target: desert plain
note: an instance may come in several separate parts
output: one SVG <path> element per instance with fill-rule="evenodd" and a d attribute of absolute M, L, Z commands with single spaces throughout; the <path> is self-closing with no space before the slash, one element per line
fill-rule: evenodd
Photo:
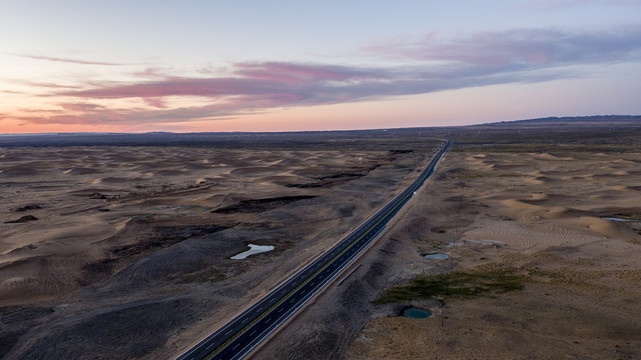
<path fill-rule="evenodd" d="M 385 315 L 368 323 L 350 347 L 348 357 L 354 359 L 396 358 L 481 359 L 633 359 L 641 356 L 641 319 L 637 316 L 641 294 L 641 208 L 639 204 L 641 185 L 641 153 L 614 154 L 573 152 L 556 153 L 450 153 L 426 194 L 442 209 L 450 208 L 449 217 L 440 216 L 429 206 L 418 206 L 411 210 L 417 218 L 441 219 L 417 238 L 410 229 L 418 225 L 409 220 L 404 224 L 399 223 L 396 237 L 412 244 L 415 248 L 405 254 L 414 271 L 434 276 L 434 270 L 417 263 L 423 253 L 440 252 L 450 255 L 449 260 L 434 260 L 446 275 L 436 274 L 435 280 L 446 282 L 453 288 L 426 296 L 416 287 L 425 286 L 415 278 L 391 290 L 407 290 L 383 295 L 384 302 L 391 301 L 393 314 L 399 304 L 427 307 L 434 315 L 426 319 L 411 319 Z M 477 293 L 458 293 L 458 288 L 479 288 Z M 465 274 L 476 275 L 458 279 L 448 274 Z"/>
<path fill-rule="evenodd" d="M 38 147 L 8 146 L 0 148 L 0 325 L 0 355 L 7 359 L 46 358 L 112 359 L 117 358 L 172 359 L 345 235 L 412 181 L 446 137 L 454 141 L 432 177 L 415 195 L 375 243 L 333 283 L 250 356 L 257 359 L 381 359 L 633 359 L 641 357 L 641 321 L 638 317 L 641 294 L 641 141 L 639 118 L 603 118 L 498 124 L 476 127 L 320 134 L 292 144 L 291 137 L 194 146 L 149 144 L 130 146 L 112 144 Z M 275 250 L 239 260 L 229 259 L 252 244 L 273 245 Z M 400 313 L 409 306 L 429 310 L 432 316 L 422 319 L 404 318 Z M 446 260 L 425 259 L 424 254 L 447 253 Z"/>

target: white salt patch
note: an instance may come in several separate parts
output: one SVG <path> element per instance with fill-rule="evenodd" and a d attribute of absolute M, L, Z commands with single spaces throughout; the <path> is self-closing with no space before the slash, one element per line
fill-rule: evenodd
<path fill-rule="evenodd" d="M 231 257 L 231 259 L 236 259 L 234 260 L 243 259 L 251 255 L 270 251 L 274 250 L 274 246 L 264 245 L 266 246 L 257 245 L 253 244 L 249 244 L 250 249 Z"/>

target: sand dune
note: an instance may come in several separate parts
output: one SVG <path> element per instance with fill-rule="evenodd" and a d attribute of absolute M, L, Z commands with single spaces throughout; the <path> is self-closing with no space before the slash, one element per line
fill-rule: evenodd
<path fill-rule="evenodd" d="M 389 269 L 399 269 L 417 276 L 455 271 L 511 271 L 528 279 L 523 290 L 489 297 L 465 298 L 444 296 L 443 303 L 435 305 L 425 300 L 410 300 L 373 309 L 368 322 L 349 347 L 348 359 L 388 358 L 392 359 L 429 358 L 449 359 L 558 358 L 564 356 L 578 358 L 639 358 L 641 351 L 636 301 L 641 295 L 641 221 L 618 222 L 602 219 L 609 216 L 641 220 L 641 172 L 637 169 L 641 154 L 633 153 L 615 153 L 593 154 L 570 150 L 561 156 L 551 154 L 489 153 L 479 157 L 473 151 L 452 153 L 440 167 L 429 194 L 414 213 L 415 217 L 430 225 L 432 230 L 422 235 L 418 226 L 410 227 L 412 220 L 399 224 L 386 246 L 399 252 L 403 249 L 413 249 L 415 255 L 380 255 L 369 271 L 384 273 L 385 280 L 395 275 L 403 278 L 395 283 L 405 284 L 412 276 L 401 276 Z M 452 260 L 449 264 L 419 263 L 417 254 L 444 250 Z M 409 319 L 398 316 L 403 306 L 413 306 L 432 310 L 433 317 L 425 319 Z M 474 168 L 474 176 L 461 177 L 459 169 Z M 355 283 L 359 292 L 365 282 L 359 278 Z M 503 176 L 492 176 L 499 168 Z M 387 269 L 383 264 L 397 261 Z M 486 167 L 489 162 L 496 164 L 492 169 Z M 524 166 L 511 166 L 520 161 Z"/>
<path fill-rule="evenodd" d="M 35 149 L 29 155 L 10 149 L 3 153 L 0 170 L 20 169 L 35 160 L 37 176 L 4 178 L 0 216 L 0 306 L 28 307 L 26 312 L 18 311 L 9 331 L 32 325 L 28 333 L 3 338 L 24 355 L 38 347 L 43 355 L 63 343 L 71 349 L 84 341 L 85 333 L 108 344 L 129 344 L 130 334 L 151 333 L 147 338 L 163 338 L 150 358 L 168 356 L 189 344 L 204 330 L 214 326 L 292 271 L 358 225 L 358 220 L 389 198 L 411 172 L 406 168 L 396 168 L 386 152 L 290 151 L 256 151 L 191 148 L 94 149 L 70 148 L 66 149 Z M 270 342 L 286 349 L 295 342 L 316 352 L 316 338 L 330 338 L 320 346 L 336 347 L 336 319 L 352 316 L 354 298 L 372 312 L 355 323 L 360 325 L 371 319 L 386 326 L 366 326 L 368 344 L 352 354 L 372 358 L 390 357 L 427 358 L 445 354 L 454 358 L 477 356 L 462 351 L 486 347 L 480 358 L 502 358 L 491 351 L 529 347 L 531 355 L 555 342 L 556 349 L 602 346 L 613 356 L 615 345 L 626 346 L 621 339 L 635 339 L 638 327 L 622 327 L 621 322 L 637 320 L 641 261 L 640 234 L 631 224 L 604 220 L 603 216 L 638 217 L 641 178 L 637 169 L 641 154 L 568 154 L 572 155 L 490 153 L 482 154 L 449 151 L 434 177 L 410 202 L 406 210 L 364 257 L 365 264 L 340 286 L 332 286 L 315 301 L 348 301 L 352 307 L 326 307 L 314 318 L 312 308 L 300 314 Z M 479 304 L 478 299 L 441 303 L 445 316 L 421 320 L 401 319 L 393 307 L 376 307 L 364 299 L 375 298 L 383 288 L 409 280 L 415 275 L 494 266 L 516 269 L 518 275 L 533 277 L 522 292 L 500 294 Z M 245 266 L 228 258 L 254 240 L 275 245 L 274 252 Z M 299 197 L 303 199 L 260 214 L 246 208 L 280 197 Z M 433 263 L 420 256 L 427 251 L 447 251 L 452 262 Z M 27 223 L 3 223 L 30 214 L 38 219 Z M 317 331 L 310 342 L 299 341 L 306 331 Z M 28 308 L 35 303 L 44 304 L 33 308 L 45 315 L 33 315 Z M 211 212 L 228 206 L 233 212 Z M 144 323 L 144 329 L 129 327 L 134 323 Z M 278 358 L 278 350 L 263 358 Z M 408 336 L 392 337 L 409 329 Z M 120 355 L 131 352 L 106 349 Z M 377 353 L 381 348 L 392 349 L 389 353 Z M 565 316 L 579 311 L 569 322 Z"/>
<path fill-rule="evenodd" d="M 515 180 L 479 177 L 479 179 L 493 179 L 522 187 L 514 188 L 497 186 L 485 189 L 470 185 L 473 190 L 483 193 L 482 200 L 499 205 L 493 210 L 516 222 L 497 224 L 493 222 L 487 228 L 477 220 L 474 229 L 465 232 L 464 239 L 489 239 L 505 242 L 511 246 L 522 247 L 531 251 L 538 250 L 561 243 L 581 244 L 588 240 L 597 241 L 603 237 L 625 239 L 627 240 L 639 235 L 623 225 L 599 218 L 614 213 L 637 213 L 638 198 L 632 195 L 641 191 L 641 186 L 628 185 L 630 181 L 634 181 L 631 169 L 637 165 L 635 161 L 617 161 L 606 154 L 594 158 L 595 162 L 586 164 L 585 154 L 580 162 L 565 162 L 576 158 L 571 156 L 561 157 L 550 154 L 529 154 L 532 160 L 529 164 L 533 170 L 512 168 L 526 176 Z M 491 157 L 496 164 L 495 168 L 508 170 L 515 162 L 511 155 L 483 154 L 482 161 L 475 156 L 468 156 L 464 159 L 475 166 L 487 166 L 487 159 Z M 536 224 L 545 224 L 537 236 L 528 235 L 534 228 L 542 226 Z M 614 184 L 608 183 L 618 178 L 625 179 L 626 184 Z M 610 165 L 613 161 L 620 167 L 614 169 Z M 565 193 L 560 193 L 561 189 L 565 189 L 566 183 L 569 187 Z M 598 172 L 590 172 L 585 169 L 598 170 Z M 554 179 L 564 179 L 560 183 Z"/>
<path fill-rule="evenodd" d="M 539 201 L 551 199 L 547 193 L 535 193 L 537 194 L 532 194 L 529 200 L 534 201 Z"/>
<path fill-rule="evenodd" d="M 15 178 L 34 177 L 40 175 L 46 174 L 46 171 L 40 170 L 36 168 L 19 166 L 20 167 L 11 167 L 3 168 L 0 174 L 0 178 Z"/>
<path fill-rule="evenodd" d="M 638 189 L 636 189 L 633 187 L 622 185 L 614 185 L 616 186 L 611 186 L 606 189 L 609 190 L 613 190 L 623 192 L 637 192 Z"/>
<path fill-rule="evenodd" d="M 538 159 L 549 160 L 556 160 L 569 161 L 576 160 L 575 158 L 571 157 L 562 157 L 558 156 L 548 153 L 530 153 L 531 156 Z"/>
<path fill-rule="evenodd" d="M 343 184 L 367 174 L 368 170 L 388 161 L 388 153 L 380 151 L 361 152 L 319 151 L 253 151 L 192 148 L 150 147 L 136 149 L 115 147 L 93 148 L 71 147 L 61 148 L 6 149 L 0 164 L 0 179 L 4 180 L 3 205 L 0 210 L 0 306 L 33 303 L 60 296 L 110 273 L 148 252 L 166 246 L 161 243 L 138 244 L 153 236 L 155 227 L 165 224 L 202 225 L 220 221 L 224 224 L 245 221 L 250 218 L 243 213 L 214 216 L 210 211 L 215 208 L 233 205 L 248 199 L 320 194 L 337 185 Z M 22 216 L 33 216 L 35 220 L 23 223 L 6 223 Z M 35 204 L 40 207 L 20 213 L 12 210 Z M 320 186 L 304 187 L 318 181 Z M 342 178 L 341 172 L 351 172 Z"/>
<path fill-rule="evenodd" d="M 238 168 L 231 171 L 231 175 L 242 176 L 257 176 L 276 175 L 281 174 L 284 172 L 283 168 L 266 166 L 267 167 L 254 167 Z"/>
<path fill-rule="evenodd" d="M 541 206 L 526 203 L 519 200 L 513 199 L 506 199 L 508 200 L 504 200 L 500 203 L 505 206 L 511 209 L 526 210 L 540 210 L 545 209 Z"/>
<path fill-rule="evenodd" d="M 547 177 L 543 176 L 536 176 L 538 177 L 533 177 L 525 178 L 523 181 L 530 184 L 541 184 L 545 183 L 548 179 Z"/>
<path fill-rule="evenodd" d="M 580 217 L 575 220 L 578 224 L 587 226 L 589 229 L 599 233 L 605 236 L 612 237 L 624 238 L 626 237 L 617 227 L 613 222 L 599 218 L 593 217 Z"/>
<path fill-rule="evenodd" d="M 90 168 L 73 168 L 63 171 L 64 174 L 83 175 L 94 174 L 100 172 L 98 169 Z"/>
<path fill-rule="evenodd" d="M 611 161 L 615 163 L 630 164 L 639 163 L 639 160 L 635 160 L 619 159 L 615 159 L 617 160 L 613 160 Z"/>

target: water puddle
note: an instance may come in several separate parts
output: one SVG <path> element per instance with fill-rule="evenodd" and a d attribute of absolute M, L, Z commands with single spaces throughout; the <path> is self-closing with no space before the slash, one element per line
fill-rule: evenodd
<path fill-rule="evenodd" d="M 440 253 L 433 253 L 435 254 L 430 254 L 424 255 L 425 258 L 435 260 L 444 260 L 449 258 L 450 257 L 446 254 Z"/>
<path fill-rule="evenodd" d="M 274 250 L 274 246 L 249 244 L 250 249 L 241 253 L 238 254 L 231 257 L 231 259 L 237 260 L 240 259 L 244 259 L 249 256 L 252 255 L 256 254 L 270 251 Z"/>
<path fill-rule="evenodd" d="M 602 219 L 613 221 L 622 222 L 634 222 L 639 220 L 629 219 L 613 217 L 602 217 Z"/>
<path fill-rule="evenodd" d="M 432 315 L 430 311 L 423 309 L 412 307 L 406 307 L 402 312 L 402 316 L 408 318 L 420 319 L 421 318 L 426 318 Z"/>

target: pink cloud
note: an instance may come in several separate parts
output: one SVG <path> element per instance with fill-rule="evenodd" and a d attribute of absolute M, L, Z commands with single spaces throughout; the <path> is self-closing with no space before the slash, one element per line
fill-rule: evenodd
<path fill-rule="evenodd" d="M 73 111 L 84 112 L 101 110 L 104 108 L 101 106 L 96 104 L 82 103 L 59 103 L 58 105 L 62 107 L 64 110 L 69 111 Z"/>
<path fill-rule="evenodd" d="M 257 111 L 252 109 L 259 107 L 270 106 L 279 100 L 262 97 L 240 97 L 228 103 L 170 109 L 113 109 L 96 106 L 90 106 L 91 104 L 61 104 L 66 110 L 31 109 L 27 111 L 19 108 L 20 114 L 4 114 L 6 118 L 17 120 L 32 124 L 97 125 L 112 124 L 129 125 L 165 122 L 182 122 L 191 120 L 206 119 L 211 120 L 222 119 L 227 116 L 239 113 L 239 107 L 245 110 L 241 112 L 245 114 Z M 84 105 L 88 105 L 86 111 L 75 114 L 69 114 L 68 111 L 82 109 Z"/>
<path fill-rule="evenodd" d="M 134 65 L 136 64 L 118 63 L 108 62 L 92 61 L 76 59 L 55 57 L 37 55 L 25 54 L 14 54 L 12 55 L 38 60 L 44 60 L 49 61 L 70 63 L 88 65 L 96 65 L 113 66 Z"/>
<path fill-rule="evenodd" d="M 143 99 L 145 103 L 149 106 L 156 108 L 165 108 L 167 107 L 165 103 L 162 99 L 163 98 L 151 98 L 147 97 Z"/>
<path fill-rule="evenodd" d="M 53 109 L 28 108 L 19 108 L 16 110 L 22 113 L 38 113 L 43 114 L 60 113 L 64 111 L 60 109 L 51 110 Z"/>
<path fill-rule="evenodd" d="M 41 110 L 39 115 L 25 115 L 7 114 L 7 118 L 26 122 L 27 123 L 39 125 L 50 124 L 79 125 L 86 125 L 117 124 L 137 123 L 137 121 L 133 121 L 132 115 L 136 112 L 105 109 L 99 112 L 95 111 L 79 114 L 73 114 L 61 113 L 61 111 L 53 111 Z"/>
<path fill-rule="evenodd" d="M 141 71 L 135 72 L 133 75 L 137 77 L 147 78 L 164 79 L 169 77 L 168 73 L 174 69 L 170 67 L 150 67 L 152 68 L 147 68 Z"/>
<path fill-rule="evenodd" d="M 209 79 L 197 78 L 185 78 L 173 77 L 163 81 L 149 82 L 134 84 L 127 84 L 101 87 L 92 89 L 76 91 L 60 92 L 55 95 L 58 95 L 85 98 L 112 99 L 140 97 L 141 98 L 171 96 L 206 96 L 215 97 L 219 96 L 259 92 L 261 86 L 260 82 L 254 81 L 247 81 L 247 79 L 229 78 L 213 78 Z"/>
<path fill-rule="evenodd" d="M 20 84 L 23 84 L 35 87 L 41 87 L 55 89 L 80 89 L 80 86 L 70 85 L 59 84 L 55 83 L 41 82 L 28 81 L 14 80 L 9 80 L 12 82 Z"/>
<path fill-rule="evenodd" d="M 306 83 L 312 81 L 343 81 L 356 78 L 367 77 L 365 71 L 356 72 L 354 68 L 347 68 L 338 66 L 324 65 L 309 65 L 290 63 L 267 62 L 265 63 L 243 63 L 235 64 L 236 69 L 235 73 L 244 77 L 256 79 L 262 79 L 287 83 Z"/>
<path fill-rule="evenodd" d="M 157 81 L 98 87 L 86 90 L 57 92 L 55 95 L 69 96 L 83 98 L 113 99 L 122 98 L 157 98 L 165 96 L 201 96 L 217 98 L 228 96 L 271 94 L 289 94 L 291 98 L 295 97 L 304 98 L 305 88 L 321 86 L 329 82 L 346 82 L 365 81 L 373 79 L 384 80 L 390 76 L 380 69 L 321 65 L 305 65 L 293 63 L 240 63 L 234 65 L 233 77 L 192 78 L 182 77 L 170 77 Z M 290 95 L 296 92 L 299 96 Z"/>

